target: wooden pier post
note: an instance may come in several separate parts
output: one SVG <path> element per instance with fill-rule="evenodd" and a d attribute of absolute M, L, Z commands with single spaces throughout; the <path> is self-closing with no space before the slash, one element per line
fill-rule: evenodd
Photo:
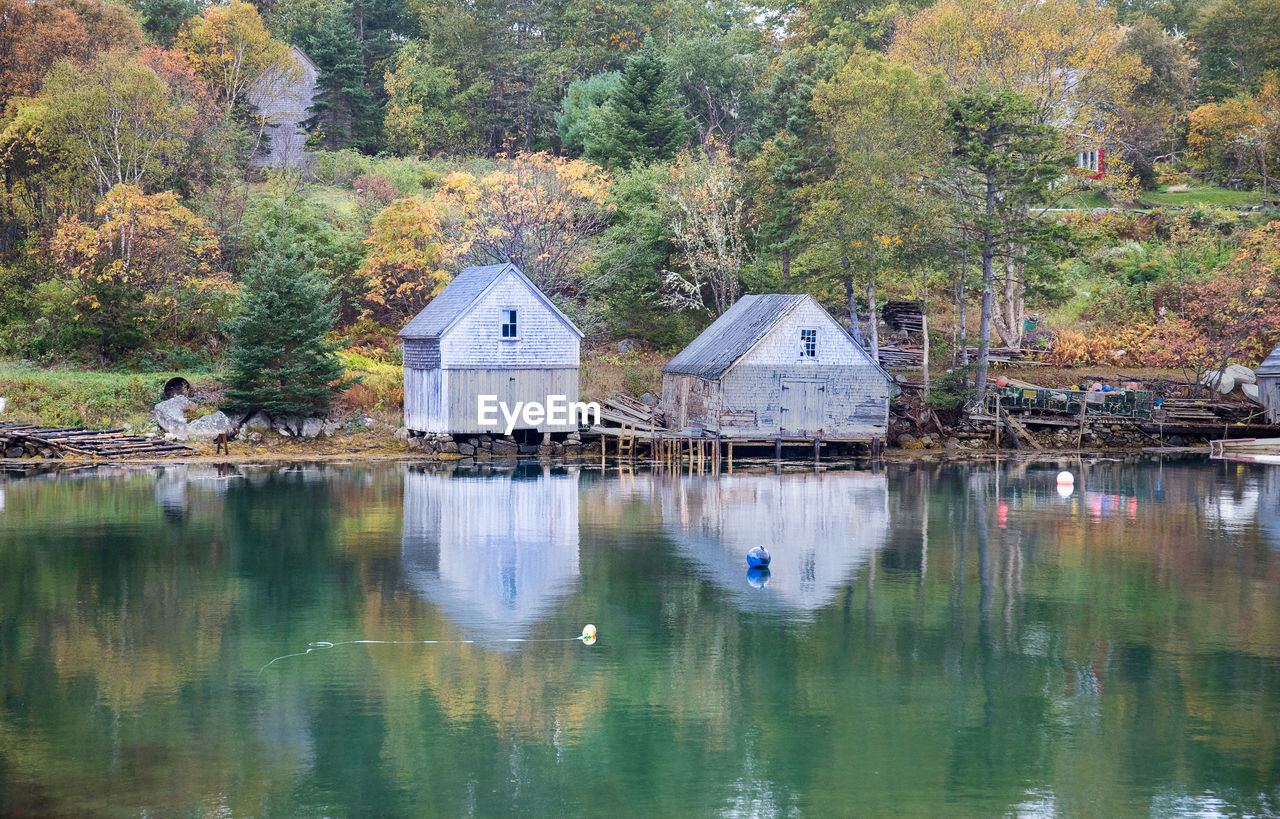
<path fill-rule="evenodd" d="M 780 436 L 775 439 L 775 460 L 781 461 L 782 447 L 782 440 Z"/>
<path fill-rule="evenodd" d="M 814 437 L 813 443 L 814 459 L 815 463 L 820 463 L 820 437 Z"/>
<path fill-rule="evenodd" d="M 727 446 L 727 464 L 729 473 L 731 474 L 733 469 L 733 452 L 734 442 L 730 439 Z"/>

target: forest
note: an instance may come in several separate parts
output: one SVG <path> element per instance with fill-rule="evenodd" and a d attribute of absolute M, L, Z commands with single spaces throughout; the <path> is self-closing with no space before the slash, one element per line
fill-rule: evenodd
<path fill-rule="evenodd" d="M 513 260 L 576 321 L 592 346 L 629 373 L 629 390 L 650 385 L 639 357 L 618 359 L 616 343 L 651 354 L 673 354 L 744 293 L 811 292 L 874 353 L 886 342 L 878 311 L 887 300 L 920 300 L 927 308 L 925 382 L 945 369 L 981 389 L 990 347 L 1043 349 L 1054 363 L 1205 370 L 1232 361 L 1255 364 L 1280 336 L 1280 225 L 1275 204 L 1280 152 L 1280 0 L 971 0 L 773 3 L 605 0 L 269 0 L 203 5 L 187 0 L 0 0 L 0 362 L 0 369 L 60 367 L 142 373 L 179 368 L 216 375 L 247 405 L 262 397 L 251 374 L 290 366 L 323 386 L 294 399 L 318 407 L 340 394 L 372 404 L 385 399 L 345 376 L 399 364 L 394 334 L 465 265 Z M 263 168 L 270 130 L 251 98 L 270 78 L 287 83 L 297 68 L 289 46 L 300 48 L 319 71 L 307 126 L 307 161 L 290 168 Z M 311 357 L 281 363 L 282 338 Z"/>

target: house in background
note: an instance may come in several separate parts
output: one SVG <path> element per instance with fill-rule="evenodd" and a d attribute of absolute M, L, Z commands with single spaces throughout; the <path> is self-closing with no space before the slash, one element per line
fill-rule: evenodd
<path fill-rule="evenodd" d="M 664 368 L 662 403 L 668 428 L 734 439 L 820 439 L 838 441 L 873 441 L 886 436 L 892 379 L 828 312 L 810 295 L 768 294 L 742 297 Z"/>
<path fill-rule="evenodd" d="M 1071 143 L 1077 148 L 1076 157 L 1076 175 L 1091 180 L 1099 180 L 1104 177 L 1106 169 L 1106 150 L 1101 140 L 1090 134 L 1079 134 Z"/>
<path fill-rule="evenodd" d="M 253 159 L 253 165 L 260 167 L 279 168 L 303 166 L 307 162 L 306 145 L 307 134 L 303 124 L 311 117 L 309 110 L 315 98 L 319 69 L 299 47 L 290 46 L 285 66 L 268 69 L 248 88 L 247 98 L 264 122 L 264 143 Z"/>
<path fill-rule="evenodd" d="M 1259 392 L 1259 400 L 1265 409 L 1265 416 L 1267 423 L 1275 424 L 1280 422 L 1280 345 L 1277 345 L 1266 358 L 1254 371 Z"/>
<path fill-rule="evenodd" d="M 547 404 L 549 396 L 565 396 L 569 402 L 578 401 L 581 330 L 512 263 L 465 268 L 398 334 L 404 343 L 404 404 L 406 429 L 418 433 L 493 433 L 494 427 L 480 424 L 478 397 L 489 394 L 514 409 L 518 401 Z M 531 428 L 543 433 L 576 431 L 577 421 L 570 417 L 565 424 L 543 423 Z"/>

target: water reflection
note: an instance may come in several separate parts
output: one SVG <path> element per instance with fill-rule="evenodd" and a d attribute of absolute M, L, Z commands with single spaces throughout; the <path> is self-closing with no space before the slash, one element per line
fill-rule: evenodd
<path fill-rule="evenodd" d="M 472 639 L 508 639 L 526 636 L 530 626 L 542 619 L 558 600 L 573 589 L 579 577 L 578 467 L 525 466 L 479 473 L 409 470 L 404 479 L 403 565 L 410 584 L 439 607 Z"/>
<path fill-rule="evenodd" d="M 456 815 L 561 814 L 734 815 L 1166 815 L 1192 812 L 1273 815 L 1280 811 L 1280 468 L 1196 461 L 1040 461 L 971 465 L 908 464 L 870 472 L 755 474 L 697 478 L 524 466 L 517 470 L 432 470 L 347 466 L 121 469 L 4 481 L 0 529 L 0 815 L 273 815 Z M 589 619 L 603 630 L 599 644 L 351 646 L 258 670 L 266 661 L 316 640 L 544 637 L 575 635 Z M 750 586 L 744 553 L 762 543 L 773 553 L 773 573 L 762 589 Z M 1075 493 L 1059 498 L 1054 477 L 1064 467 L 1076 472 Z"/>
<path fill-rule="evenodd" d="M 866 564 L 884 544 L 889 524 L 887 478 L 883 475 L 850 472 L 834 474 L 789 473 L 665 479 L 655 482 L 654 498 L 660 509 L 665 532 L 677 544 L 679 552 L 694 561 L 704 573 L 742 607 L 811 612 L 829 604 L 857 567 Z M 751 548 L 764 545 L 773 557 L 767 576 L 749 576 L 745 557 Z"/>

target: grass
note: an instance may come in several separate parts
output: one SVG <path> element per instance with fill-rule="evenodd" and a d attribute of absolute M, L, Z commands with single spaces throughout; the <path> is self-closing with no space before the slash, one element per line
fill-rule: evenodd
<path fill-rule="evenodd" d="M 662 369 L 675 353 L 640 351 L 625 354 L 617 352 L 613 346 L 582 351 L 579 392 L 582 400 L 600 400 L 619 392 L 636 399 L 646 391 L 660 396 L 662 384 Z"/>
<path fill-rule="evenodd" d="M 1141 204 L 1151 207 L 1186 206 L 1199 204 L 1228 207 L 1243 206 L 1252 206 L 1261 204 L 1261 191 L 1238 191 L 1213 187 L 1194 187 L 1184 191 L 1171 192 L 1166 189 L 1170 186 L 1163 186 L 1157 191 L 1144 192 L 1140 198 Z"/>
<path fill-rule="evenodd" d="M 0 362 L 0 396 L 9 399 L 2 420 L 56 426 L 112 427 L 127 423 L 139 428 L 147 422 L 154 404 L 163 399 L 163 385 L 174 373 L 149 373 L 145 374 L 89 371 L 66 366 L 39 369 L 27 362 Z M 212 375 L 183 372 L 196 392 L 216 391 L 219 387 Z"/>
<path fill-rule="evenodd" d="M 1086 190 L 1064 196 L 1056 206 L 1062 209 L 1087 209 L 1108 208 L 1113 206 L 1100 191 L 1093 190 Z"/>

